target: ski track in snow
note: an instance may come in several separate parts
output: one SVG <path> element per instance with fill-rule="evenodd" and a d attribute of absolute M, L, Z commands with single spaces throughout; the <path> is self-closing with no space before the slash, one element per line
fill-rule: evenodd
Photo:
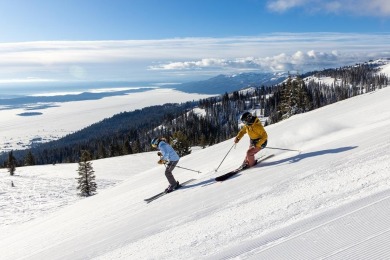
<path fill-rule="evenodd" d="M 195 211 L 192 218 L 177 219 L 166 226 L 166 230 L 153 234 L 126 247 L 97 259 L 122 259 L 119 255 L 130 256 L 135 259 L 175 259 L 176 252 L 180 251 L 181 257 L 188 259 L 197 259 L 192 256 L 205 257 L 211 252 L 218 251 L 222 252 L 234 245 L 239 245 L 280 228 L 289 226 L 299 220 L 306 219 L 327 210 L 339 207 L 345 203 L 360 199 L 368 194 L 374 194 L 388 189 L 390 182 L 389 176 L 390 172 L 390 165 L 385 166 L 379 162 L 390 160 L 390 155 L 371 155 L 368 161 L 350 161 L 346 158 L 346 164 L 333 165 L 332 169 L 321 169 L 321 175 L 317 172 L 290 180 L 266 191 L 258 191 L 237 199 L 221 208 L 211 209 L 208 203 L 207 213 Z M 176 237 L 173 244 L 159 250 L 147 250 L 151 244 L 167 244 L 171 237 Z M 271 240 L 256 246 L 261 248 L 276 242 Z M 207 243 L 211 237 L 213 243 Z M 207 214 L 207 218 L 200 217 Z M 370 155 L 370 150 L 365 152 Z M 373 164 L 379 166 L 373 168 Z M 213 257 L 209 259 L 219 259 Z"/>
<path fill-rule="evenodd" d="M 293 224 L 286 228 L 277 230 L 266 234 L 262 237 L 248 241 L 219 254 L 218 253 L 207 259 L 231 259 L 238 257 L 245 259 L 344 259 L 388 259 L 390 253 L 380 248 L 384 246 L 383 240 L 377 241 L 375 240 L 383 236 L 390 238 L 387 216 L 390 212 L 390 192 L 388 190 L 374 195 L 361 199 L 340 207 L 328 211 L 324 214 L 318 214 Z M 368 242 L 368 248 L 373 247 L 378 247 L 377 258 L 366 254 L 368 250 L 360 249 L 359 245 Z M 340 234 L 335 231 L 342 230 Z M 310 245 L 310 250 L 307 249 L 309 243 Z M 336 241 L 340 243 L 333 243 Z"/>

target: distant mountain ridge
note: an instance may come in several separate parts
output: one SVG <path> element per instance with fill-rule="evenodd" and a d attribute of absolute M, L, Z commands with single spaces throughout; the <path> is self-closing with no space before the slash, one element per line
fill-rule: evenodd
<path fill-rule="evenodd" d="M 171 85 L 163 85 L 162 88 L 174 88 L 180 91 L 189 93 L 212 94 L 219 94 L 230 93 L 241 89 L 250 87 L 271 86 L 277 85 L 286 80 L 289 76 L 289 72 L 265 73 L 267 72 L 261 73 L 250 72 L 248 73 L 241 73 L 229 75 L 222 74 L 202 81 L 196 81 L 178 84 L 173 86 Z M 366 65 L 370 67 L 379 68 L 379 73 L 384 73 L 389 75 L 390 69 L 383 69 L 390 64 L 390 58 L 382 58 L 384 59 L 372 60 L 366 62 L 354 64 L 357 66 Z M 310 71 L 300 75 L 303 78 L 311 76 L 321 71 Z M 323 69 L 322 71 L 338 70 L 342 68 Z M 344 66 L 341 68 L 355 67 L 354 66 Z"/>
<path fill-rule="evenodd" d="M 288 73 L 239 73 L 232 75 L 226 75 L 222 74 L 202 81 L 197 81 L 175 84 L 168 84 L 160 86 L 160 88 L 172 88 L 187 93 L 212 94 L 219 94 L 230 93 L 243 88 L 275 85 L 280 83 L 288 77 Z M 48 96 L 44 95 L 24 96 L 10 98 L 0 99 L 0 109 L 29 108 L 31 104 L 42 103 L 46 104 L 43 108 L 53 106 L 53 103 L 58 102 L 64 102 L 88 100 L 96 100 L 106 97 L 122 95 L 126 95 L 130 93 L 135 93 L 157 88 L 155 87 L 144 87 L 137 89 L 128 89 L 116 91 L 100 92 L 96 93 L 86 90 L 85 92 L 74 94 L 68 94 Z M 35 108 L 36 104 L 31 107 Z"/>
<path fill-rule="evenodd" d="M 227 92 L 229 93 L 240 89 L 249 87 L 254 86 L 259 86 L 264 85 L 266 86 L 278 84 L 284 80 L 288 77 L 288 73 L 238 73 L 240 74 L 228 75 L 224 75 L 222 74 L 212 78 L 206 80 L 183 83 L 175 85 L 174 84 L 174 88 L 180 91 L 190 93 L 213 94 L 223 94 Z M 172 88 L 172 85 L 163 85 L 162 88 Z"/>

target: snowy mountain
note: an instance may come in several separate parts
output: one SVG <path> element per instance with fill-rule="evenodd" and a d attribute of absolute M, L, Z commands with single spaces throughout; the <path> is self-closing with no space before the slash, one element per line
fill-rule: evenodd
<path fill-rule="evenodd" d="M 241 73 L 230 75 L 219 75 L 206 80 L 183 83 L 174 85 L 175 89 L 189 93 L 219 94 L 229 93 L 244 88 L 255 86 L 265 86 L 276 85 L 284 81 L 288 78 L 289 73 L 285 72 L 277 72 L 275 73 Z M 363 63 L 380 69 L 380 73 L 390 75 L 389 67 L 390 59 L 380 59 Z M 316 72 L 307 72 L 308 75 L 305 80 L 307 82 L 311 80 L 329 85 L 340 79 L 333 79 L 329 77 L 323 78 L 318 78 L 311 75 Z M 172 85 L 166 85 L 162 87 L 172 88 Z"/>
<path fill-rule="evenodd" d="M 249 140 L 245 137 L 228 153 L 233 144 L 233 139 L 202 150 L 198 150 L 180 160 L 179 166 L 201 171 L 201 174 L 178 168 L 174 170 L 175 177 L 181 182 L 194 177 L 196 181 L 149 204 L 142 200 L 161 191 L 167 186 L 163 166 L 156 164 L 158 158 L 155 152 L 93 161 L 99 187 L 97 195 L 84 199 L 75 198 L 76 190 L 70 183 L 76 176 L 77 164 L 52 165 L 17 168 L 17 176 L 11 178 L 4 168 L 0 170 L 0 238 L 1 260 L 28 259 L 234 259 L 390 259 L 388 243 L 390 236 L 389 222 L 390 206 L 390 132 L 390 88 L 385 88 L 306 113 L 294 116 L 279 123 L 266 127 L 269 137 L 268 148 L 257 154 L 276 154 L 272 158 L 222 183 L 216 183 L 213 178 L 232 169 L 242 162 Z M 219 169 L 215 171 L 226 154 L 226 159 Z M 12 180 L 15 187 L 10 186 Z"/>
<path fill-rule="evenodd" d="M 311 75 L 306 77 L 302 80 L 304 80 L 306 84 L 311 81 L 322 84 L 322 85 L 333 86 L 341 86 L 343 80 L 340 78 L 335 78 L 327 76 L 319 77 L 315 75 Z M 381 59 L 377 60 L 373 60 L 362 64 L 367 65 L 378 69 L 378 72 L 375 74 L 383 74 L 388 76 L 386 77 L 390 77 L 390 59 Z"/>
<path fill-rule="evenodd" d="M 179 84 L 174 85 L 175 89 L 189 93 L 216 94 L 220 94 L 229 93 L 250 86 L 275 85 L 281 82 L 287 78 L 287 73 L 238 73 L 240 74 L 228 75 L 219 75 L 215 77 L 202 81 L 198 81 Z M 166 85 L 165 87 L 171 88 L 173 85 Z"/>

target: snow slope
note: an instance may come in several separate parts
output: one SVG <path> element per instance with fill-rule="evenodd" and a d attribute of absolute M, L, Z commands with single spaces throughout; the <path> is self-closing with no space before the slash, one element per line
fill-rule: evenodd
<path fill-rule="evenodd" d="M 387 60 L 387 64 L 381 66 L 380 72 L 378 73 L 384 74 L 388 76 L 390 76 L 390 62 L 388 61 Z"/>
<path fill-rule="evenodd" d="M 201 174 L 182 169 L 175 169 L 174 174 L 179 181 L 197 177 L 196 182 L 148 204 L 143 203 L 143 199 L 161 191 L 167 186 L 163 166 L 155 164 L 158 157 L 153 153 L 144 154 L 146 163 L 144 171 L 132 171 L 137 165 L 132 156 L 94 161 L 97 179 L 125 180 L 115 186 L 100 191 L 97 195 L 71 203 L 58 210 L 23 223 L 0 227 L 0 259 L 221 259 L 390 259 L 390 218 L 390 131 L 390 88 L 385 88 L 294 117 L 266 128 L 269 135 L 269 147 L 259 154 L 276 154 L 273 158 L 222 183 L 214 183 L 214 177 L 236 167 L 241 163 L 248 145 L 247 136 L 229 153 L 216 174 L 215 170 L 233 144 L 232 140 L 198 151 L 181 159 L 179 166 L 202 171 Z M 35 175 L 42 171 L 46 172 L 45 178 L 49 178 L 49 172 L 55 173 L 52 177 L 61 176 L 71 179 L 69 165 L 56 165 L 54 171 L 52 166 L 40 166 Z M 28 172 L 24 170 L 20 177 L 27 178 Z M 0 170 L 0 176 L 6 176 L 6 170 Z M 278 150 L 270 148 L 283 148 L 297 151 Z"/>

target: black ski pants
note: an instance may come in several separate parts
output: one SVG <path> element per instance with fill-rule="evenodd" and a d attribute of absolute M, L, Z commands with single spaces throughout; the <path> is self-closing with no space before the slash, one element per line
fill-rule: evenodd
<path fill-rule="evenodd" d="M 166 166 L 165 175 L 167 179 L 170 184 L 170 185 L 174 186 L 176 185 L 176 181 L 172 173 L 173 170 L 176 166 L 178 162 L 179 161 L 170 161 Z"/>

